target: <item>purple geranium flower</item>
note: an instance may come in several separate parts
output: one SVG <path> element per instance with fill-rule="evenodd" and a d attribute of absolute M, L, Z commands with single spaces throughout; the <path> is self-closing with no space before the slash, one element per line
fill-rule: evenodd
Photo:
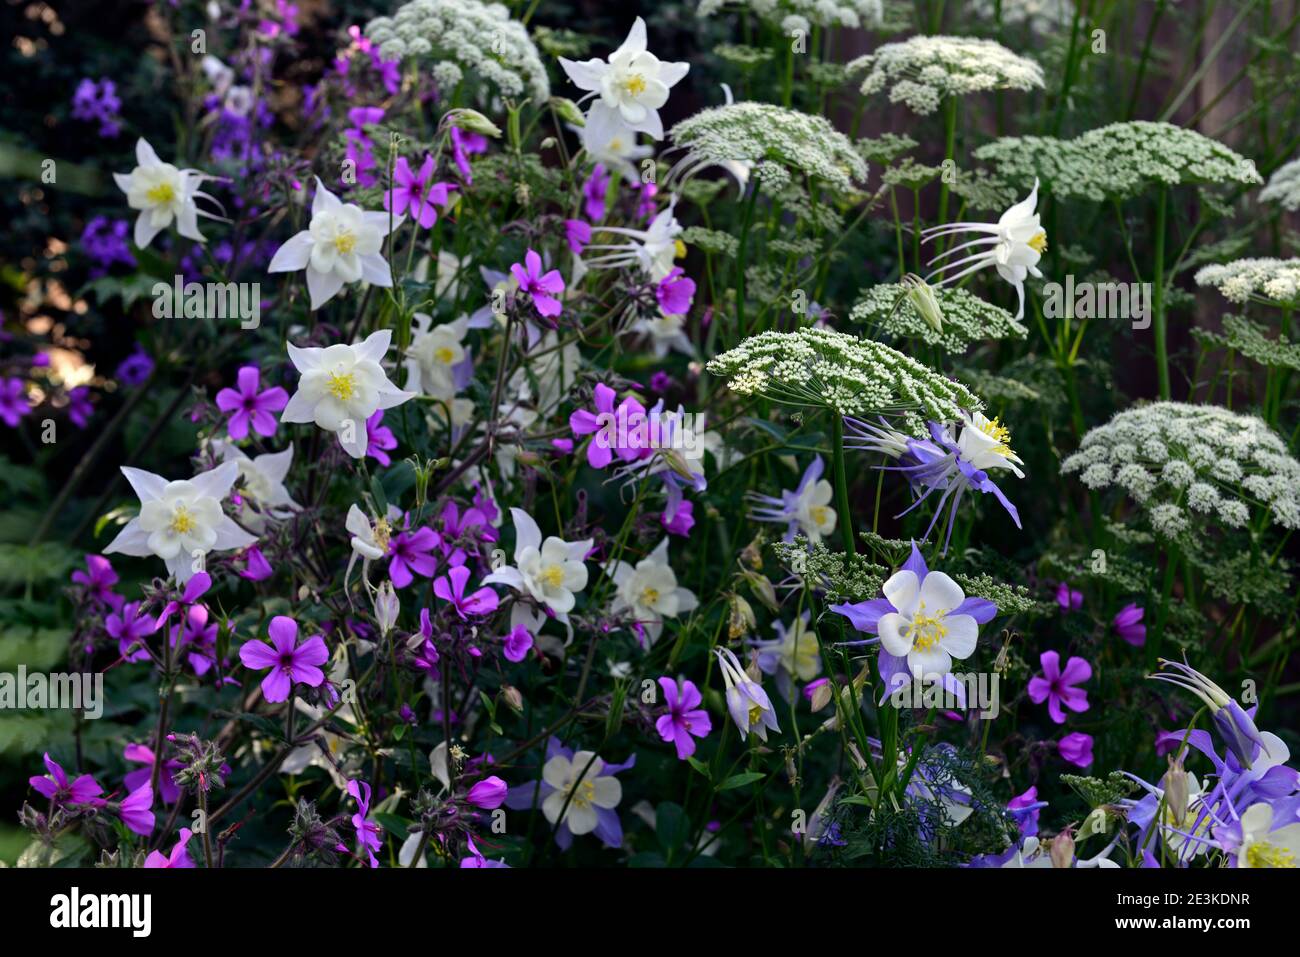
<path fill-rule="evenodd" d="M 1089 680 L 1092 674 L 1091 666 L 1085 659 L 1075 656 L 1070 658 L 1063 670 L 1060 666 L 1060 659 L 1057 651 L 1045 651 L 1039 656 L 1044 675 L 1032 677 L 1028 685 L 1028 693 L 1031 700 L 1037 704 L 1047 701 L 1049 713 L 1053 721 L 1059 725 L 1065 722 L 1062 705 L 1077 713 L 1089 710 L 1086 691 L 1073 686 Z"/>
<path fill-rule="evenodd" d="M 123 597 L 113 592 L 111 587 L 120 581 L 109 560 L 102 556 L 89 554 L 85 556 L 87 571 L 75 570 L 71 576 L 72 581 L 82 586 L 87 597 L 96 603 L 120 610 L 124 601 Z"/>
<path fill-rule="evenodd" d="M 391 457 L 386 453 L 397 448 L 398 442 L 392 430 L 382 425 L 384 410 L 380 408 L 366 420 L 367 436 L 367 443 L 366 456 L 373 458 L 382 466 L 387 467 L 391 465 Z"/>
<path fill-rule="evenodd" d="M 38 792 L 57 804 L 75 805 L 97 803 L 97 798 L 103 792 L 100 786 L 89 773 L 81 775 L 71 782 L 60 765 L 54 761 L 46 751 L 43 758 L 49 776 L 34 776 L 29 778 L 29 784 Z"/>
<path fill-rule="evenodd" d="M 1134 603 L 1130 603 L 1122 608 L 1113 618 L 1112 624 L 1116 631 L 1122 639 L 1131 645 L 1139 647 L 1145 645 L 1146 627 L 1142 622 L 1145 610 Z"/>
<path fill-rule="evenodd" d="M 1066 582 L 1062 581 L 1058 586 L 1056 592 L 1056 602 L 1063 611 L 1067 612 L 1072 610 L 1076 611 L 1082 609 L 1083 597 L 1081 592 L 1073 588 Z"/>
<path fill-rule="evenodd" d="M 602 163 L 596 163 L 593 168 L 591 173 L 583 183 L 582 190 L 584 201 L 584 211 L 588 219 L 598 224 L 604 217 L 606 205 L 606 198 L 610 181 L 610 177 Z"/>
<path fill-rule="evenodd" d="M 524 624 L 517 624 L 504 639 L 503 654 L 506 659 L 512 662 L 517 663 L 523 660 L 534 645 L 534 637 Z"/>
<path fill-rule="evenodd" d="M 440 545 L 440 539 L 436 532 L 425 526 L 412 531 L 404 529 L 389 541 L 389 575 L 395 588 L 404 588 L 413 581 L 413 571 L 426 578 L 432 577 L 437 569 L 437 559 L 431 554 L 432 550 Z"/>
<path fill-rule="evenodd" d="M 446 575 L 438 578 L 434 581 L 433 588 L 435 595 L 451 604 L 460 618 L 464 620 L 471 616 L 487 616 L 498 610 L 499 597 L 494 590 L 485 586 L 468 595 L 464 593 L 472 572 L 462 564 L 451 568 Z"/>
<path fill-rule="evenodd" d="M 541 256 L 532 249 L 528 249 L 525 258 L 526 267 L 518 263 L 511 264 L 511 271 L 518 283 L 520 291 L 529 294 L 538 313 L 545 317 L 554 318 L 562 313 L 562 304 L 556 296 L 564 291 L 565 284 L 559 270 L 552 270 L 544 274 Z"/>
<path fill-rule="evenodd" d="M 1093 737 L 1085 733 L 1079 732 L 1074 732 L 1062 738 L 1058 743 L 1058 750 L 1062 758 L 1068 762 L 1080 768 L 1085 768 L 1093 764 Z"/>
<path fill-rule="evenodd" d="M 278 420 L 270 413 L 282 411 L 288 403 L 288 393 L 277 385 L 259 393 L 260 373 L 257 366 L 249 365 L 240 368 L 237 374 L 238 389 L 223 388 L 216 395 L 216 405 L 223 411 L 231 415 L 228 425 L 230 439 L 241 440 L 247 437 L 250 425 L 260 436 L 269 437 L 275 434 Z"/>
<path fill-rule="evenodd" d="M 500 807 L 504 802 L 508 792 L 508 787 L 502 779 L 494 775 L 486 778 L 474 784 L 469 790 L 466 800 L 472 805 L 484 810 L 493 810 Z"/>
<path fill-rule="evenodd" d="M 653 451 L 649 446 L 649 421 L 643 405 L 630 395 L 615 407 L 616 394 L 613 389 L 603 383 L 597 383 L 593 389 L 594 411 L 583 409 L 573 412 L 570 417 L 570 427 L 575 436 L 593 435 L 587 450 L 587 463 L 598 470 L 608 466 L 616 453 L 622 462 L 627 463 L 652 456 Z"/>
<path fill-rule="evenodd" d="M 25 393 L 25 386 L 22 380 L 14 377 L 0 381 L 0 418 L 9 428 L 16 428 L 22 417 L 30 413 L 31 409 Z"/>
<path fill-rule="evenodd" d="M 150 661 L 150 655 L 145 648 L 145 638 L 157 631 L 157 623 L 152 617 L 140 614 L 142 603 L 137 601 L 124 604 L 119 611 L 109 614 L 105 620 L 105 628 L 109 635 L 118 640 L 119 652 L 128 662 Z"/>
<path fill-rule="evenodd" d="M 566 241 L 571 251 L 574 256 L 581 256 L 586 247 L 590 243 L 592 235 L 592 226 L 581 219 L 567 219 L 563 221 Z"/>
<path fill-rule="evenodd" d="M 164 856 L 159 850 L 152 851 L 148 856 L 143 866 L 147 868 L 191 868 L 195 867 L 193 860 L 188 856 L 187 845 L 192 835 L 191 829 L 183 828 L 179 832 L 179 840 L 173 847 L 168 855 Z"/>
<path fill-rule="evenodd" d="M 469 160 L 470 156 L 487 152 L 488 143 L 486 137 L 480 134 L 462 130 L 457 127 L 452 127 L 450 133 L 452 147 L 453 159 L 462 177 L 468 185 L 473 183 L 472 169 Z"/>
<path fill-rule="evenodd" d="M 115 371 L 114 376 L 122 385 L 132 387 L 141 385 L 149 379 L 153 372 L 155 364 L 151 357 L 138 345 L 133 353 L 120 363 Z"/>
<path fill-rule="evenodd" d="M 154 750 L 145 745 L 132 743 L 127 745 L 124 751 L 124 758 L 128 761 L 146 766 L 128 773 L 124 779 L 125 785 L 130 791 L 151 782 L 153 766 L 156 761 Z M 182 763 L 174 759 L 165 759 L 159 774 L 159 789 L 163 804 L 173 804 L 178 798 L 182 790 L 173 782 L 173 775 L 184 767 Z"/>
<path fill-rule="evenodd" d="M 695 737 L 704 738 L 712 731 L 711 721 L 707 711 L 699 708 L 702 697 L 696 685 L 687 679 L 676 680 L 665 676 L 659 678 L 658 682 L 664 693 L 668 712 L 657 719 L 656 728 L 663 740 L 674 744 L 679 760 L 684 760 L 694 754 L 696 747 Z"/>
<path fill-rule="evenodd" d="M 412 219 L 425 229 L 431 228 L 437 221 L 439 208 L 446 206 L 450 198 L 449 191 L 456 188 L 454 184 L 432 183 L 435 167 L 433 155 L 426 155 L 418 173 L 413 173 L 406 157 L 399 157 L 394 165 L 393 178 L 396 185 L 384 193 L 383 200 L 384 209 L 392 211 L 395 215 L 409 213 Z"/>
<path fill-rule="evenodd" d="M 668 316 L 685 315 L 690 309 L 696 290 L 696 282 L 685 276 L 683 268 L 675 267 L 657 284 L 655 291 L 656 299 L 662 312 Z"/>
<path fill-rule="evenodd" d="M 315 635 L 298 644 L 298 623 L 286 616 L 274 616 L 268 627 L 271 644 L 254 639 L 241 646 L 239 653 L 242 664 L 251 670 L 271 670 L 261 683 L 265 699 L 272 703 L 288 700 L 294 682 L 300 682 L 317 688 L 324 682 L 325 676 L 318 666 L 328 660 L 329 654 L 322 636 Z"/>
<path fill-rule="evenodd" d="M 85 429 L 94 413 L 94 407 L 90 400 L 90 388 L 82 386 L 70 390 L 67 395 L 68 403 L 68 413 L 70 421 L 79 428 Z"/>
<path fill-rule="evenodd" d="M 155 827 L 155 816 L 152 809 L 154 795 L 151 786 L 147 783 L 127 794 L 129 795 L 119 804 L 119 815 L 123 823 L 134 833 L 148 837 Z"/>

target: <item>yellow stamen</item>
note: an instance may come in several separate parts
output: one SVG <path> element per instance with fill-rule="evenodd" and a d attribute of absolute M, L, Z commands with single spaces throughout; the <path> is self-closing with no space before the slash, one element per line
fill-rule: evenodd
<path fill-rule="evenodd" d="M 907 630 L 907 635 L 912 638 L 914 650 L 925 651 L 938 644 L 946 634 L 948 629 L 943 623 L 943 619 L 947 613 L 947 609 L 941 610 L 938 614 L 931 616 L 924 613 L 924 604 L 922 601 Z"/>
<path fill-rule="evenodd" d="M 815 524 L 819 527 L 826 524 L 828 519 L 829 511 L 828 507 L 819 505 L 810 507 L 810 514 Z"/>
<path fill-rule="evenodd" d="M 551 564 L 543 567 L 538 577 L 546 585 L 553 588 L 558 588 L 563 584 L 564 578 L 564 571 L 561 565 L 557 564 Z"/>
<path fill-rule="evenodd" d="M 641 593 L 641 605 L 648 607 L 653 607 L 659 599 L 660 595 L 659 591 L 652 587 L 645 587 Z"/>
<path fill-rule="evenodd" d="M 187 507 L 179 503 L 175 508 L 170 526 L 170 530 L 177 535 L 185 535 L 194 531 L 197 524 Z"/>
<path fill-rule="evenodd" d="M 571 803 L 578 808 L 585 808 L 590 806 L 594 801 L 594 797 L 595 787 L 593 782 L 585 780 L 574 787 Z"/>
<path fill-rule="evenodd" d="M 1027 243 L 1032 249 L 1041 254 L 1045 252 L 1048 244 L 1047 235 L 1045 231 L 1041 231 L 1032 238 Z"/>
<path fill-rule="evenodd" d="M 354 374 L 350 372 L 343 373 L 337 372 L 329 372 L 328 377 L 327 391 L 339 401 L 348 401 L 356 394 L 357 388 Z"/>
<path fill-rule="evenodd" d="M 157 205 L 170 204 L 175 198 L 175 190 L 171 183 L 167 182 L 160 182 L 152 187 L 147 191 L 146 196 L 151 204 Z"/>
<path fill-rule="evenodd" d="M 333 242 L 338 253 L 342 255 L 350 254 L 354 251 L 357 240 L 355 234 L 348 232 L 340 232 L 334 237 Z"/>
<path fill-rule="evenodd" d="M 454 353 L 452 349 L 444 346 L 439 348 L 434 351 L 434 357 L 440 364 L 449 364 L 453 361 Z"/>
<path fill-rule="evenodd" d="M 385 518 L 380 518 L 374 523 L 372 532 L 374 540 L 379 547 L 386 550 L 390 541 L 392 529 L 390 522 Z"/>
<path fill-rule="evenodd" d="M 684 258 L 687 254 L 687 248 L 684 242 L 679 239 L 674 242 L 674 258 Z"/>
<path fill-rule="evenodd" d="M 647 85 L 645 78 L 640 74 L 632 74 L 622 81 L 622 85 L 626 92 L 633 97 L 638 96 L 645 92 Z"/>
<path fill-rule="evenodd" d="M 1000 423 L 999 418 L 994 418 L 979 426 L 980 431 L 999 443 L 992 451 L 1005 457 L 1011 454 L 1009 429 Z"/>
<path fill-rule="evenodd" d="M 1252 868 L 1296 868 L 1295 854 L 1288 850 L 1265 841 L 1257 841 L 1249 847 L 1246 854 L 1247 861 Z"/>

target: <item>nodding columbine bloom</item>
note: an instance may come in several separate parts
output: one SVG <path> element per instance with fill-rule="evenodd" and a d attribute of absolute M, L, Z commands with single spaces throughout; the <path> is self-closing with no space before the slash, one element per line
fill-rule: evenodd
<path fill-rule="evenodd" d="M 883 467 L 903 474 L 919 494 L 916 501 L 901 513 L 900 517 L 916 508 L 935 491 L 941 492 L 939 504 L 922 540 L 927 539 L 950 501 L 948 524 L 942 552 L 946 554 L 960 501 L 967 488 L 994 495 L 1012 518 L 1018 528 L 1022 527 L 1017 510 L 987 474 L 991 469 L 1008 469 L 1019 478 L 1025 477 L 1019 466 L 1024 462 L 1010 449 L 1010 431 L 996 419 L 990 420 L 981 413 L 963 413 L 959 424 L 928 423 L 930 439 L 914 439 L 892 429 L 846 417 L 845 422 L 852 435 L 846 441 L 846 447 L 881 453 L 898 461 L 900 465 Z"/>
<path fill-rule="evenodd" d="M 726 688 L 726 699 L 728 710 L 744 741 L 752 731 L 761 741 L 767 742 L 768 729 L 780 733 L 778 722 L 770 700 L 759 683 L 748 675 L 733 652 L 725 648 L 715 649 L 722 671 Z"/>
<path fill-rule="evenodd" d="M 644 19 L 637 17 L 623 44 L 611 54 L 608 61 L 595 58 L 580 62 L 559 58 L 560 65 L 574 84 L 599 99 L 591 107 L 590 114 L 614 113 L 633 130 L 645 132 L 656 139 L 663 139 L 663 126 L 658 111 L 667 101 L 670 89 L 689 72 L 689 64 L 684 62 L 663 62 L 647 50 L 647 33 Z"/>
<path fill-rule="evenodd" d="M 833 490 L 830 482 L 821 478 L 824 470 L 824 460 L 818 455 L 804 472 L 795 491 L 783 490 L 780 498 L 752 493 L 747 497 L 758 506 L 750 512 L 753 520 L 787 524 L 784 541 L 792 541 L 797 531 L 803 533 L 813 545 L 835 531 L 838 515 L 831 505 Z"/>
<path fill-rule="evenodd" d="M 192 169 L 181 170 L 169 163 L 162 162 L 150 144 L 141 137 L 136 144 L 137 165 L 130 174 L 113 174 L 116 184 L 127 195 L 129 207 L 140 212 L 134 227 L 135 245 L 142 249 L 148 246 L 157 234 L 175 222 L 181 236 L 203 244 L 207 239 L 198 231 L 197 216 L 219 220 L 216 215 L 198 209 L 196 199 L 201 198 L 216 203 L 214 198 L 198 189 L 204 181 L 216 178 Z"/>
<path fill-rule="evenodd" d="M 604 250 L 601 254 L 585 259 L 586 265 L 591 268 L 616 268 L 637 266 L 656 284 L 671 274 L 674 259 L 685 255 L 685 246 L 678 238 L 684 227 L 675 219 L 674 204 L 670 205 L 659 213 L 645 230 L 607 226 L 592 227 L 595 232 L 605 232 L 628 237 L 628 242 L 615 244 L 590 244 L 587 251 Z"/>
<path fill-rule="evenodd" d="M 1018 296 L 1017 320 L 1024 317 L 1024 283 L 1028 274 L 1040 279 L 1042 274 L 1037 265 L 1047 247 L 1047 236 L 1040 224 L 1036 208 L 1039 183 L 1037 179 L 1029 196 L 1004 212 L 997 223 L 959 222 L 933 227 L 922 232 L 922 241 L 928 242 L 966 232 L 987 234 L 986 238 L 977 238 L 955 246 L 929 261 L 928 265 L 933 265 L 971 247 L 984 247 L 961 258 L 944 263 L 926 277 L 927 282 L 939 278 L 937 285 L 948 285 L 987 266 L 994 266 L 1003 279 L 1015 286 Z"/>
<path fill-rule="evenodd" d="M 1251 769 L 1257 747 L 1270 754 L 1268 745 L 1256 726 L 1251 715 L 1221 688 L 1204 675 L 1187 665 L 1161 658 L 1159 662 L 1161 666 L 1172 668 L 1173 672 L 1158 672 L 1147 677 L 1175 685 L 1196 695 L 1210 710 L 1216 730 L 1228 748 L 1244 768 Z"/>

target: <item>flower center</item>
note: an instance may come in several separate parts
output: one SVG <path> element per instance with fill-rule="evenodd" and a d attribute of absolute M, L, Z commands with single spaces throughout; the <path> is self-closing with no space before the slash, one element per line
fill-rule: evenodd
<path fill-rule="evenodd" d="M 352 372 L 329 372 L 328 377 L 327 391 L 339 401 L 348 401 L 355 395 L 357 390 L 355 376 Z"/>
<path fill-rule="evenodd" d="M 1044 253 L 1047 247 L 1047 235 L 1045 231 L 1040 231 L 1028 241 L 1027 245 L 1040 254 Z"/>
<path fill-rule="evenodd" d="M 1296 867 L 1295 855 L 1290 851 L 1266 841 L 1257 841 L 1251 845 L 1246 854 L 1247 860 L 1251 867 L 1260 868 L 1292 868 Z"/>
<path fill-rule="evenodd" d="M 642 591 L 640 596 L 642 605 L 648 607 L 653 607 L 658 601 L 660 597 L 660 592 L 656 589 L 652 587 L 645 587 Z"/>
<path fill-rule="evenodd" d="M 638 73 L 634 73 L 627 76 L 622 82 L 622 87 L 629 95 L 634 97 L 639 96 L 644 93 L 647 87 L 646 81 L 643 75 Z"/>
<path fill-rule="evenodd" d="M 811 506 L 810 513 L 811 517 L 816 525 L 821 526 L 826 524 L 829 512 L 828 507 L 819 505 Z"/>
<path fill-rule="evenodd" d="M 341 255 L 347 255 L 352 253 L 356 246 L 357 240 L 355 234 L 349 231 L 341 231 L 332 239 L 337 252 Z"/>
<path fill-rule="evenodd" d="M 171 183 L 167 182 L 160 182 L 149 189 L 146 194 L 147 198 L 152 204 L 157 205 L 170 204 L 175 198 L 175 190 Z"/>
<path fill-rule="evenodd" d="M 440 364 L 450 364 L 454 357 L 453 349 L 444 346 L 434 350 L 434 357 Z"/>
<path fill-rule="evenodd" d="M 748 713 L 748 718 L 749 726 L 752 727 L 761 723 L 763 713 L 763 709 L 758 705 L 752 705 Z"/>
<path fill-rule="evenodd" d="M 595 787 L 593 782 L 585 780 L 572 787 L 572 793 L 571 804 L 576 807 L 583 809 L 590 807 L 594 800 Z"/>
<path fill-rule="evenodd" d="M 543 567 L 538 576 L 544 585 L 553 588 L 558 588 L 563 584 L 564 578 L 564 571 L 561 565 L 557 564 L 548 564 Z"/>
<path fill-rule="evenodd" d="M 947 628 L 943 623 L 943 619 L 946 614 L 946 610 L 941 610 L 939 614 L 931 616 L 924 614 L 924 603 L 913 618 L 908 629 L 908 635 L 912 638 L 914 650 L 925 651 L 938 644 L 947 633 Z"/>
<path fill-rule="evenodd" d="M 194 531 L 197 526 L 194 516 L 184 504 L 177 504 L 175 508 L 170 526 L 170 530 L 177 535 L 185 535 Z"/>
<path fill-rule="evenodd" d="M 1011 454 L 1009 429 L 1000 423 L 1000 419 L 996 417 L 979 426 L 980 431 L 996 441 L 998 445 L 990 451 L 1005 457 Z"/>
<path fill-rule="evenodd" d="M 377 545 L 384 549 L 388 548 L 392 530 L 391 525 L 386 518 L 380 518 L 374 523 L 372 531 L 373 537 Z"/>

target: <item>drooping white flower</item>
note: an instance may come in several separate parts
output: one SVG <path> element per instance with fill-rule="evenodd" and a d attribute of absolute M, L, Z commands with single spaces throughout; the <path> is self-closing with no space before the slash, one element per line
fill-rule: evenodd
<path fill-rule="evenodd" d="M 930 572 L 920 581 L 914 571 L 905 569 L 894 574 L 883 586 L 884 595 L 897 611 L 880 615 L 878 626 L 882 648 L 892 655 L 906 659 L 915 678 L 926 678 L 948 674 L 953 659 L 965 659 L 974 652 L 978 637 L 978 624 L 972 615 L 952 613 L 967 599 L 964 592 L 954 580 L 942 572 Z"/>
<path fill-rule="evenodd" d="M 674 258 L 685 254 L 685 248 L 678 237 L 684 229 L 674 216 L 674 207 L 672 203 L 659 213 L 644 231 L 625 227 L 598 226 L 593 228 L 594 232 L 612 233 L 628 237 L 628 242 L 617 244 L 589 244 L 587 250 L 602 250 L 601 254 L 584 260 L 590 268 L 617 268 L 637 265 L 652 281 L 659 282 L 672 271 Z"/>
<path fill-rule="evenodd" d="M 622 785 L 614 775 L 600 775 L 604 765 L 603 760 L 590 751 L 577 751 L 571 759 L 562 754 L 557 754 L 550 758 L 543 767 L 543 781 L 554 789 L 544 800 L 542 806 L 543 814 L 552 825 L 563 822 L 576 837 L 595 831 L 599 823 L 596 808 L 611 809 L 618 805 L 622 797 Z"/>
<path fill-rule="evenodd" d="M 292 462 L 294 448 L 292 443 L 282 452 L 262 454 L 251 458 L 235 445 L 217 439 L 211 444 L 221 461 L 234 461 L 238 468 L 242 504 L 239 515 L 241 523 L 258 534 L 264 529 L 267 519 L 283 519 L 302 507 L 291 498 L 284 481 Z"/>
<path fill-rule="evenodd" d="M 616 614 L 628 612 L 644 631 L 650 644 L 656 642 L 662 632 L 664 618 L 674 618 L 697 607 L 698 602 L 693 592 L 678 585 L 676 576 L 668 561 L 668 539 L 664 538 L 650 555 L 633 565 L 620 560 L 615 562 L 610 572 L 617 589 L 611 610 Z"/>
<path fill-rule="evenodd" d="M 389 545 L 396 522 L 401 516 L 401 510 L 390 504 L 385 515 L 371 520 L 355 502 L 350 507 L 345 520 L 345 528 L 350 534 L 351 556 L 345 574 L 345 590 L 348 585 L 353 567 L 358 558 L 363 559 L 363 577 L 367 573 L 370 562 L 379 560 L 388 554 Z"/>
<path fill-rule="evenodd" d="M 196 199 L 203 198 L 215 202 L 214 198 L 198 190 L 203 181 L 215 178 L 193 169 L 181 169 L 160 160 L 153 148 L 143 137 L 136 144 L 137 165 L 130 174 L 113 173 L 116 184 L 126 194 L 130 208 L 140 211 L 134 227 L 134 243 L 141 249 L 147 247 L 156 235 L 175 221 L 180 235 L 200 243 L 207 242 L 198 229 L 197 217 L 219 218 L 197 208 Z"/>
<path fill-rule="evenodd" d="M 238 475 L 238 464 L 232 460 L 187 480 L 169 481 L 153 473 L 130 467 L 122 467 L 121 471 L 141 501 L 140 513 L 125 526 L 104 551 L 140 557 L 154 555 L 164 560 L 170 574 L 181 584 L 203 569 L 203 560 L 210 551 L 223 551 L 243 548 L 255 543 L 257 538 L 242 529 L 221 509 L 221 501 L 227 497 Z"/>
<path fill-rule="evenodd" d="M 656 359 L 664 359 L 670 350 L 675 350 L 682 354 L 693 357 L 695 353 L 694 347 L 684 330 L 686 319 L 684 315 L 666 315 L 662 313 L 655 316 L 638 318 L 629 328 L 629 333 L 646 335 L 652 352 Z"/>
<path fill-rule="evenodd" d="M 382 211 L 368 212 L 351 203 L 344 203 L 317 179 L 309 227 L 293 236 L 276 251 L 267 270 L 272 273 L 289 272 L 305 269 L 311 309 L 316 310 L 337 294 L 344 285 L 364 280 L 378 286 L 389 287 L 392 283 L 391 271 L 382 253 L 383 240 L 391 228 L 396 229 L 405 217 Z"/>
<path fill-rule="evenodd" d="M 412 398 L 415 394 L 398 389 L 387 377 L 380 363 L 388 350 L 391 339 L 391 330 L 385 329 L 373 333 L 362 342 L 351 345 L 337 344 L 324 348 L 300 348 L 288 343 L 287 349 L 292 362 L 301 374 L 298 388 L 281 414 L 281 423 L 315 423 L 323 429 L 335 433 L 344 449 L 354 458 L 363 458 L 368 442 L 366 422 L 377 410 L 392 408 Z"/>
<path fill-rule="evenodd" d="M 503 566 L 484 578 L 483 584 L 505 584 L 521 592 L 525 592 L 552 610 L 560 622 L 567 622 L 567 614 L 576 604 L 575 595 L 586 587 L 589 574 L 583 560 L 592 547 L 592 539 L 570 543 L 551 535 L 544 540 L 534 519 L 520 508 L 511 508 L 516 535 L 513 566 Z"/>
<path fill-rule="evenodd" d="M 653 147 L 637 144 L 637 131 L 625 122 L 616 110 L 597 110 L 593 108 L 588 116 L 582 129 L 582 141 L 584 149 L 592 160 L 617 170 L 630 182 L 639 182 L 639 173 L 634 162 L 653 154 Z"/>
<path fill-rule="evenodd" d="M 1047 236 L 1040 224 L 1036 208 L 1039 183 L 1036 178 L 1033 189 L 1027 197 L 1004 212 L 997 223 L 961 222 L 946 224 L 925 230 L 922 234 L 923 241 L 927 242 L 964 232 L 986 234 L 985 238 L 977 238 L 955 246 L 929 261 L 930 266 L 970 247 L 985 247 L 962 258 L 945 263 L 926 277 L 927 281 L 939 277 L 939 285 L 947 285 L 988 266 L 994 266 L 1001 277 L 1015 286 L 1018 296 L 1017 321 L 1024 316 L 1024 281 L 1029 274 L 1039 279 L 1042 275 L 1037 266 L 1047 245 Z"/>
<path fill-rule="evenodd" d="M 726 648 L 715 649 L 723 675 L 726 690 L 725 694 L 728 710 L 743 740 L 752 732 L 766 743 L 768 730 L 780 732 L 777 719 L 770 700 L 760 684 L 749 675 L 731 650 Z"/>
<path fill-rule="evenodd" d="M 414 315 L 415 325 L 410 345 L 406 351 L 407 388 L 414 392 L 421 392 L 447 401 L 457 393 L 454 371 L 467 357 L 463 342 L 469 327 L 469 317 L 462 317 L 447 323 L 432 326 L 432 316 L 417 311 Z"/>
<path fill-rule="evenodd" d="M 647 50 L 646 26 L 642 17 L 637 17 L 625 41 L 606 61 L 595 58 L 580 62 L 559 58 L 560 64 L 575 85 L 599 97 L 591 109 L 588 119 L 602 111 L 616 112 L 631 129 L 644 132 L 656 139 L 663 138 L 663 126 L 658 111 L 667 101 L 669 90 L 689 72 L 689 64 L 684 62 L 663 62 Z"/>

